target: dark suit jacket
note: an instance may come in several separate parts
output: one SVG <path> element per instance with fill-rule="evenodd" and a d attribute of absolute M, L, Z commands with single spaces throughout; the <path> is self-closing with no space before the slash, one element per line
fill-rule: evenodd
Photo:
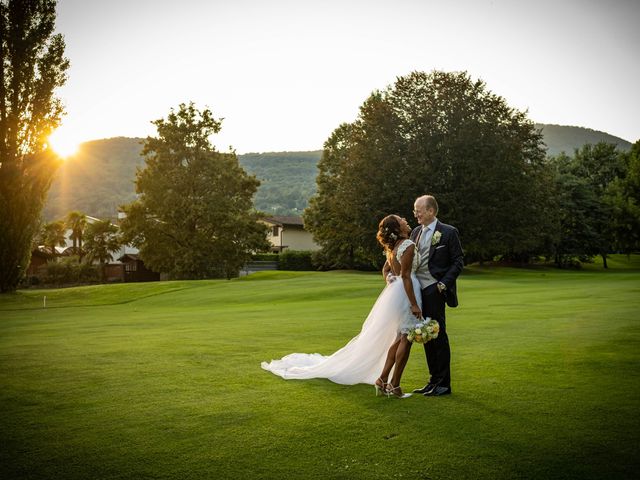
<path fill-rule="evenodd" d="M 434 233 L 440 232 L 441 236 L 437 244 L 432 243 L 430 247 L 428 265 L 430 273 L 438 282 L 442 282 L 447 288 L 444 292 L 446 302 L 449 307 L 454 307 L 458 306 L 456 279 L 463 269 L 463 253 L 457 229 L 450 225 L 437 221 Z M 412 232 L 410 237 L 412 241 L 416 242 L 421 231 L 422 225 L 418 225 Z"/>

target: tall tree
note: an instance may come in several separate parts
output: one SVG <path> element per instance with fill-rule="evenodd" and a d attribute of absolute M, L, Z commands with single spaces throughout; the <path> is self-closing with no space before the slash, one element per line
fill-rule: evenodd
<path fill-rule="evenodd" d="M 60 100 L 54 96 L 54 90 L 65 83 L 69 62 L 64 56 L 65 43 L 61 34 L 54 34 L 56 0 L 0 0 L 0 66 L 2 80 L 0 84 L 0 293 L 15 290 L 29 263 L 32 241 L 38 232 L 41 211 L 59 160 L 46 145 L 48 136 L 59 124 L 63 109 Z"/>
<path fill-rule="evenodd" d="M 121 247 L 122 243 L 119 235 L 119 231 L 117 226 L 113 224 L 107 219 L 89 224 L 86 229 L 85 236 L 85 248 L 89 262 L 97 261 L 100 265 L 101 279 L 104 280 L 105 264 L 113 259 L 113 253 L 117 252 Z"/>
<path fill-rule="evenodd" d="M 577 150 L 570 165 L 570 169 L 573 174 L 587 183 L 591 189 L 594 196 L 596 208 L 591 210 L 590 215 L 597 215 L 597 220 L 591 229 L 590 242 L 593 246 L 596 253 L 601 256 L 604 268 L 607 268 L 607 255 L 612 249 L 615 238 L 613 231 L 614 212 L 610 204 L 606 200 L 606 192 L 612 182 L 625 177 L 625 164 L 615 144 L 600 142 L 594 145 L 588 144 Z"/>
<path fill-rule="evenodd" d="M 209 137 L 221 129 L 221 121 L 214 118 L 210 109 L 199 111 L 191 104 L 180 104 L 177 111 L 172 109 L 167 118 L 154 121 L 159 136 L 147 138 L 143 151 L 146 167 L 138 171 L 136 180 L 137 200 L 122 208 L 127 216 L 121 225 L 126 243 L 132 243 L 140 249 L 140 256 L 147 266 L 156 271 L 166 273 L 175 278 L 231 277 L 236 275 L 254 250 L 267 249 L 266 226 L 259 223 L 259 215 L 253 209 L 252 199 L 260 182 L 241 168 L 235 153 L 219 153 L 210 142 Z"/>
<path fill-rule="evenodd" d="M 472 81 L 467 73 L 430 72 L 416 72 L 397 79 L 396 83 L 382 92 L 375 92 L 365 101 L 355 122 L 339 126 L 325 144 L 317 181 L 318 191 L 305 212 L 305 222 L 325 251 L 345 264 L 349 262 L 348 254 L 356 244 L 370 263 L 379 263 L 381 256 L 374 240 L 377 221 L 386 214 L 395 213 L 411 218 L 411 208 L 416 197 L 426 193 L 435 195 L 441 206 L 439 217 L 459 227 L 467 257 L 488 260 L 497 254 L 524 259 L 541 244 L 551 224 L 541 213 L 550 201 L 552 177 L 547 170 L 541 134 L 524 113 L 510 108 L 502 98 L 487 90 L 483 81 Z"/>
<path fill-rule="evenodd" d="M 374 235 L 379 219 L 389 213 L 398 213 L 408 217 L 413 201 L 410 185 L 412 178 L 403 176 L 405 156 L 402 141 L 398 134 L 397 119 L 380 92 L 374 92 L 364 103 L 360 109 L 360 118 L 352 124 L 344 124 L 337 128 L 325 144 L 317 178 L 318 192 L 310 201 L 310 208 L 304 211 L 305 224 L 322 246 L 322 262 L 328 268 L 365 268 L 375 266 L 381 257 Z"/>
<path fill-rule="evenodd" d="M 561 268 L 572 267 L 579 264 L 579 261 L 587 261 L 599 252 L 598 242 L 593 240 L 597 237 L 598 224 L 603 222 L 604 211 L 601 199 L 599 199 L 588 179 L 576 174 L 574 158 L 563 153 L 551 158 L 550 162 L 554 172 L 555 186 L 553 208 L 544 213 L 555 220 L 557 225 L 555 229 L 551 247 L 556 265 Z"/>
<path fill-rule="evenodd" d="M 79 262 L 81 262 L 83 254 L 82 247 L 82 240 L 87 223 L 87 219 L 85 214 L 79 211 L 73 211 L 68 213 L 65 222 L 66 225 L 71 231 L 70 237 L 73 243 L 74 255 L 78 255 Z"/>

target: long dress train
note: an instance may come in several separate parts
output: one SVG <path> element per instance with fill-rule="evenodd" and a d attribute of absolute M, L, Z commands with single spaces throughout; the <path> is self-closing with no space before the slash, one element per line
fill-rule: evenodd
<path fill-rule="evenodd" d="M 386 286 L 377 299 L 366 319 L 359 334 L 353 338 L 343 347 L 327 357 L 318 353 L 292 353 L 279 360 L 273 360 L 269 363 L 262 361 L 262 368 L 286 379 L 299 379 L 326 378 L 336 383 L 350 385 L 360 383 L 373 384 L 380 374 L 384 365 L 388 349 L 401 333 L 405 333 L 416 321 L 410 310 L 410 304 L 401 278 L 397 278 L 394 282 Z M 411 276 L 416 300 L 421 304 L 420 285 L 413 272 Z M 406 240 L 398 249 L 398 259 L 412 242 Z M 417 262 L 414 257 L 414 268 Z"/>

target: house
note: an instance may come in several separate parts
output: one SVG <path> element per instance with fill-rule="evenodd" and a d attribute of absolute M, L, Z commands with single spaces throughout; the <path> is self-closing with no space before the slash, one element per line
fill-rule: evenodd
<path fill-rule="evenodd" d="M 138 249 L 129 245 L 122 245 L 119 251 L 112 253 L 112 258 L 117 259 L 105 265 L 105 280 L 108 282 L 128 282 L 149 281 L 160 280 L 160 275 L 147 269 L 138 257 Z M 71 238 L 72 232 L 70 229 L 65 229 L 65 246 L 55 246 L 55 256 L 48 252 L 41 246 L 33 250 L 30 263 L 26 272 L 27 277 L 36 276 L 43 273 L 45 267 L 48 262 L 56 262 L 62 257 L 80 254 L 77 247 L 73 248 L 73 242 Z M 87 224 L 92 224 L 101 220 L 87 215 L 86 218 Z M 119 214 L 118 220 L 121 220 L 124 216 Z M 97 264 L 97 260 L 92 263 Z"/>
<path fill-rule="evenodd" d="M 295 250 L 309 250 L 313 251 L 321 249 L 314 241 L 311 233 L 305 230 L 302 217 L 296 216 L 273 216 L 262 219 L 262 222 L 266 224 L 269 228 L 267 238 L 271 245 L 271 251 L 278 253 L 286 249 Z"/>
<path fill-rule="evenodd" d="M 152 271 L 147 268 L 137 254 L 133 254 L 127 253 L 118 258 L 118 261 L 122 263 L 123 273 L 125 282 L 135 282 L 158 281 L 160 280 L 160 274 Z"/>

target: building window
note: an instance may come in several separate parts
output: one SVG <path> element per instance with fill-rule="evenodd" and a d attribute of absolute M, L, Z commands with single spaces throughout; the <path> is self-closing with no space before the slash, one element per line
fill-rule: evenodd
<path fill-rule="evenodd" d="M 272 231 L 272 236 L 276 237 L 279 236 L 279 227 L 277 226 L 273 226 Z"/>
<path fill-rule="evenodd" d="M 125 266 L 125 271 L 128 272 L 133 272 L 137 271 L 137 264 L 134 262 L 130 262 L 132 263 L 126 263 Z"/>

